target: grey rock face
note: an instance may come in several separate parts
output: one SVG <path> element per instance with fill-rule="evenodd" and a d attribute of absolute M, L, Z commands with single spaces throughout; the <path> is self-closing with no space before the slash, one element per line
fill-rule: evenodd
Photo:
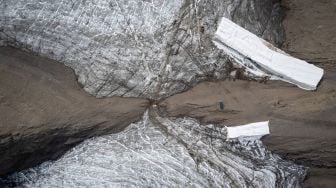
<path fill-rule="evenodd" d="M 74 69 L 80 82 L 86 91 L 97 97 L 112 96 L 141 97 L 159 99 L 183 91 L 202 80 L 226 78 L 231 69 L 231 61 L 210 42 L 217 28 L 217 23 L 222 16 L 226 16 L 251 31 L 275 44 L 281 44 L 283 40 L 283 35 L 279 5 L 278 1 L 260 0 L 132 0 L 91 0 L 75 1 L 29 0 L 0 0 L 0 45 L 7 45 L 30 50 L 40 55 L 45 56 L 64 63 Z"/>
<path fill-rule="evenodd" d="M 168 118 L 160 117 L 152 111 L 144 116 L 144 120 L 131 125 L 124 131 L 120 133 L 88 140 L 73 149 L 60 159 L 54 162 L 46 162 L 38 167 L 15 174 L 11 178 L 18 182 L 23 182 L 22 187 L 117 187 L 268 187 L 298 187 L 306 174 L 305 168 L 283 160 L 279 157 L 270 153 L 263 145 L 260 140 L 244 141 L 245 140 L 226 141 L 225 128 L 220 128 L 213 125 L 202 126 L 196 120 L 189 118 Z"/>

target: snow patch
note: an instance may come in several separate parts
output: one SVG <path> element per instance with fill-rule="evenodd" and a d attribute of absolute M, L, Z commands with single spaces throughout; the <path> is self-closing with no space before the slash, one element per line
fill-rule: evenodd
<path fill-rule="evenodd" d="M 264 121 L 266 122 L 261 122 L 253 123 L 245 125 L 232 127 L 227 127 L 227 139 L 237 138 L 242 137 L 257 137 L 259 138 L 266 135 L 270 134 L 269 127 L 269 121 Z"/>

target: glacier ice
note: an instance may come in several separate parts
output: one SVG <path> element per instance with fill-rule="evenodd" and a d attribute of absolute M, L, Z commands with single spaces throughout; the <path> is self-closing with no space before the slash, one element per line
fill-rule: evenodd
<path fill-rule="evenodd" d="M 305 167 L 296 165 L 291 162 L 283 160 L 278 156 L 273 154 L 266 149 L 260 140 L 242 141 L 233 139 L 229 141 L 226 140 L 226 128 L 213 125 L 201 125 L 197 120 L 190 118 L 171 118 L 161 117 L 156 109 L 152 108 L 145 115 L 142 121 L 132 124 L 122 132 L 105 136 L 89 139 L 71 150 L 61 158 L 53 162 L 46 162 L 37 167 L 20 172 L 11 176 L 11 180 L 21 183 L 21 187 L 268 187 L 299 187 L 306 173 Z"/>
<path fill-rule="evenodd" d="M 78 77 L 78 81 L 87 92 L 97 97 L 116 96 L 160 99 L 186 90 L 199 82 L 213 78 L 218 80 L 226 78 L 230 71 L 230 62 L 225 54 L 214 46 L 212 39 L 216 31 L 218 19 L 224 15 L 258 35 L 275 43 L 280 43 L 283 39 L 282 34 L 281 19 L 278 2 L 263 0 L 160 0 L 111 0 L 64 1 L 44 0 L 0 0 L 0 45 L 9 46 L 27 50 L 63 63 L 73 69 Z"/>

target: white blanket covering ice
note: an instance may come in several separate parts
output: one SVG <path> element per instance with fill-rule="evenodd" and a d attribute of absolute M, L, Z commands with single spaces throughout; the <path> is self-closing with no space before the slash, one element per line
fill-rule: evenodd
<path fill-rule="evenodd" d="M 247 137 L 262 136 L 270 134 L 269 127 L 269 121 L 264 121 L 266 122 L 261 122 L 253 123 L 245 125 L 232 127 L 227 127 L 227 138 L 229 139 L 241 137 Z"/>
<path fill-rule="evenodd" d="M 215 34 L 214 42 L 218 48 L 223 50 L 232 57 L 247 70 L 254 75 L 260 77 L 268 76 L 272 79 L 282 80 L 294 84 L 303 89 L 310 90 L 315 90 L 323 75 L 324 70 L 302 60 L 292 57 L 273 46 L 269 43 L 243 28 L 226 18 L 223 17 Z"/>

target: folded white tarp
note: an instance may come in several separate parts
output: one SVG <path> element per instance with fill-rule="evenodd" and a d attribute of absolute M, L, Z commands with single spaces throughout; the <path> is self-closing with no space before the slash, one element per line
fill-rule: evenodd
<path fill-rule="evenodd" d="M 277 79 L 292 83 L 303 89 L 310 90 L 315 90 L 323 75 L 323 69 L 317 67 L 302 60 L 292 57 L 280 50 L 276 48 L 269 43 L 243 28 L 226 18 L 222 18 L 214 38 L 214 42 L 218 48 L 223 50 L 232 57 L 240 64 L 246 68 L 246 70 L 258 77 L 263 77 L 267 76 L 271 79 Z"/>
<path fill-rule="evenodd" d="M 269 121 L 264 121 L 266 122 L 261 122 L 253 123 L 245 125 L 232 127 L 227 127 L 227 138 L 229 139 L 241 137 L 249 137 L 258 136 L 262 136 L 270 134 L 269 127 Z"/>

